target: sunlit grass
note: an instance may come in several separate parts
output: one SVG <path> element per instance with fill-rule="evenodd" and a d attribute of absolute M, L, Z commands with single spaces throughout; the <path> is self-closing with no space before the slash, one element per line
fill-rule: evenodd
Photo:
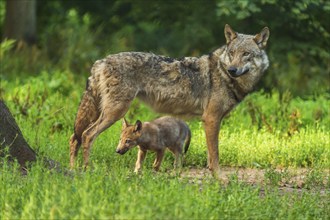
<path fill-rule="evenodd" d="M 174 219 L 216 219 L 281 218 L 289 218 L 293 219 L 302 218 L 324 218 L 328 215 L 326 194 L 307 192 L 302 194 L 295 192 L 282 195 L 276 190 L 267 190 L 261 195 L 260 188 L 247 185 L 235 181 L 225 187 L 214 180 L 202 180 L 198 185 L 165 173 L 154 174 L 148 171 L 139 176 L 130 173 L 127 168 L 113 165 L 112 169 L 108 170 L 102 163 L 94 166 L 93 170 L 82 172 L 77 171 L 70 176 L 66 176 L 61 173 L 52 173 L 36 165 L 26 177 L 11 173 L 11 169 L 7 167 L 1 169 L 1 198 L 0 202 L 2 207 L 1 219 L 76 219 L 97 218 L 134 219 L 138 218 L 149 219 Z"/>

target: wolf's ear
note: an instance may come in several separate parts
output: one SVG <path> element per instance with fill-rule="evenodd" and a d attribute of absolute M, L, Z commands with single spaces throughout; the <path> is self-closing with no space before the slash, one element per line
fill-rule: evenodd
<path fill-rule="evenodd" d="M 234 31 L 232 29 L 227 23 L 225 26 L 224 32 L 226 39 L 226 43 L 228 44 L 237 37 L 237 33 Z"/>
<path fill-rule="evenodd" d="M 261 32 L 254 36 L 254 41 L 256 42 L 260 49 L 264 49 L 266 47 L 268 39 L 270 34 L 269 29 L 268 27 L 264 27 Z"/>
<path fill-rule="evenodd" d="M 122 127 L 123 129 L 127 127 L 128 127 L 128 123 L 124 117 L 122 120 Z"/>
<path fill-rule="evenodd" d="M 142 122 L 139 120 L 137 120 L 135 124 L 134 131 L 135 132 L 140 131 L 142 128 Z"/>

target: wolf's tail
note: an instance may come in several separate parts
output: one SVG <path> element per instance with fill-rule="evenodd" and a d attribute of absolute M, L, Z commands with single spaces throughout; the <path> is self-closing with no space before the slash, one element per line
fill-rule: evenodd
<path fill-rule="evenodd" d="M 184 153 L 185 155 L 188 150 L 190 144 L 191 138 L 191 132 L 188 126 L 188 132 L 185 142 L 184 151 Z"/>

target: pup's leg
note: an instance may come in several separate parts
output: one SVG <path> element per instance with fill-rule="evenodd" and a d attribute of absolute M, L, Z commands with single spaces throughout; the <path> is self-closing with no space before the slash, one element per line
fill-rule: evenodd
<path fill-rule="evenodd" d="M 183 151 L 182 147 L 183 149 L 183 144 L 178 144 L 177 146 L 171 149 L 172 148 L 169 148 L 172 153 L 173 153 L 175 159 L 174 162 L 173 167 L 174 165 L 174 169 L 182 168 L 182 163 Z"/>
<path fill-rule="evenodd" d="M 153 167 L 155 171 L 158 171 L 161 164 L 164 156 L 165 150 L 160 150 L 156 152 L 156 158 L 154 162 Z"/>
<path fill-rule="evenodd" d="M 146 156 L 147 152 L 148 151 L 144 151 L 139 148 L 138 153 L 137 159 L 134 172 L 137 173 L 141 170 L 141 167 L 144 160 Z"/>
<path fill-rule="evenodd" d="M 175 156 L 174 167 L 175 169 L 182 168 L 182 155 L 183 157 L 182 153 L 176 152 Z"/>

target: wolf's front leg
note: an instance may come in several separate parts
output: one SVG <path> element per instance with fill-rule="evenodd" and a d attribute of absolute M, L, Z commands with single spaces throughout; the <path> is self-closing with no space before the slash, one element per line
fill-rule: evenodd
<path fill-rule="evenodd" d="M 218 139 L 220 127 L 221 117 L 217 117 L 217 115 L 213 114 L 208 114 L 210 115 L 205 115 L 203 118 L 205 131 L 208 150 L 208 164 L 209 168 L 212 172 L 215 178 L 220 179 L 219 155 L 218 146 Z"/>
<path fill-rule="evenodd" d="M 134 172 L 137 173 L 141 170 L 141 167 L 144 160 L 146 156 L 147 151 L 144 151 L 139 148 L 138 153 L 138 155 L 136 163 Z"/>

